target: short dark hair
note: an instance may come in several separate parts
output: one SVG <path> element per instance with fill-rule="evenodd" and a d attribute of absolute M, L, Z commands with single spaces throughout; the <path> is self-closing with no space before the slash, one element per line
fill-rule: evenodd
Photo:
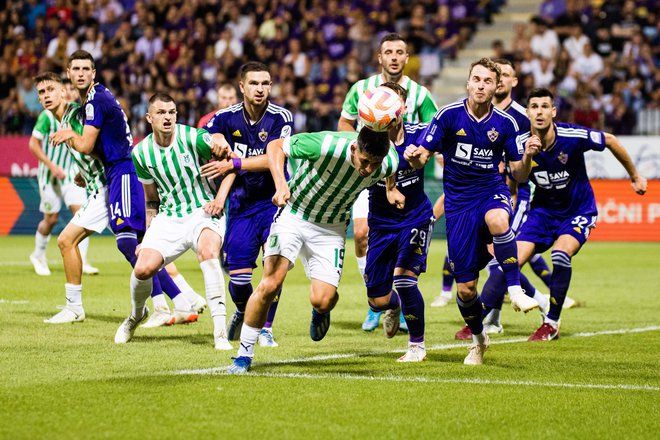
<path fill-rule="evenodd" d="M 406 99 L 407 101 L 408 92 L 406 89 L 399 84 L 391 81 L 381 84 L 382 87 L 386 87 L 391 89 L 397 93 L 405 103 Z"/>
<path fill-rule="evenodd" d="M 166 103 L 171 102 L 176 103 L 172 96 L 166 93 L 162 92 L 158 92 L 153 95 L 149 98 L 148 105 L 150 106 L 157 101 L 161 101 Z"/>
<path fill-rule="evenodd" d="M 358 134 L 357 143 L 359 149 L 370 156 L 375 157 L 384 158 L 389 153 L 390 143 L 388 131 L 379 132 L 381 131 L 375 131 L 364 125 Z"/>
<path fill-rule="evenodd" d="M 33 78 L 33 81 L 35 85 L 45 81 L 51 81 L 63 84 L 63 80 L 60 76 L 55 73 L 50 71 L 48 71 L 40 73 Z"/>
<path fill-rule="evenodd" d="M 95 69 L 95 64 L 93 56 L 88 52 L 84 50 L 77 50 L 71 54 L 68 61 L 68 66 L 71 66 L 73 60 L 87 60 L 91 61 L 92 69 Z"/>
<path fill-rule="evenodd" d="M 536 88 L 531 91 L 528 96 L 527 100 L 528 104 L 529 102 L 532 98 L 538 98 L 549 97 L 552 103 L 553 101 L 554 103 L 554 95 L 549 89 L 541 87 L 543 88 Z"/>
<path fill-rule="evenodd" d="M 389 33 L 382 37 L 380 41 L 379 46 L 379 53 L 382 49 L 382 47 L 385 42 L 394 41 L 402 41 L 407 47 L 407 42 L 406 40 L 401 34 L 397 33 Z"/>
<path fill-rule="evenodd" d="M 263 63 L 256 61 L 251 61 L 242 65 L 240 69 L 240 76 L 241 80 L 245 80 L 247 73 L 252 72 L 257 72 L 266 71 L 270 76 L 270 71 L 268 67 Z"/>
<path fill-rule="evenodd" d="M 495 64 L 495 62 L 488 58 L 482 58 L 476 61 L 471 64 L 469 72 L 470 74 L 475 66 L 480 65 L 495 73 L 496 75 L 496 82 L 499 83 L 501 72 L 500 68 Z"/>

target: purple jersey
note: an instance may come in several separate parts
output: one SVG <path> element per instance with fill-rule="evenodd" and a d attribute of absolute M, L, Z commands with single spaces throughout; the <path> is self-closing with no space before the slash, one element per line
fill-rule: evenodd
<path fill-rule="evenodd" d="M 408 162 L 403 159 L 403 154 L 407 145 L 416 144 L 418 137 L 422 135 L 428 124 L 414 124 L 404 123 L 404 142 L 400 145 L 395 145 L 399 158 L 399 165 L 396 176 L 396 184 L 398 189 L 405 197 L 405 205 L 403 209 L 398 209 L 387 201 L 385 185 L 385 181 L 380 181 L 376 185 L 369 187 L 369 228 L 399 228 L 411 226 L 418 223 L 422 220 L 429 220 L 433 214 L 432 204 L 424 191 L 424 169 L 415 170 Z"/>
<path fill-rule="evenodd" d="M 94 148 L 93 153 L 101 159 L 106 169 L 109 181 L 112 177 L 114 167 L 125 162 L 132 162 L 131 153 L 133 146 L 133 141 L 126 116 L 119 103 L 109 90 L 104 86 L 96 83 L 87 94 L 84 106 L 84 124 L 93 126 L 100 130 Z"/>
<path fill-rule="evenodd" d="M 443 107 L 437 112 L 420 141 L 419 145 L 430 151 L 442 153 L 444 157 L 444 177 L 445 209 L 448 214 L 474 209 L 474 204 L 497 193 L 510 193 L 498 172 L 498 165 L 505 153 L 509 161 L 521 161 L 524 145 L 517 142 L 518 125 L 514 118 L 493 105 L 485 117 L 478 121 L 468 113 L 467 99 Z"/>
<path fill-rule="evenodd" d="M 584 153 L 589 150 L 602 151 L 605 147 L 605 138 L 602 132 L 575 125 L 563 123 L 556 123 L 553 128 L 556 136 L 554 143 L 534 157 L 530 179 L 536 186 L 531 208 L 543 208 L 559 217 L 571 217 L 575 215 L 597 215 L 597 209 L 594 194 L 587 173 L 585 164 Z M 532 134 L 528 132 L 520 136 L 523 144 Z"/>
<path fill-rule="evenodd" d="M 242 103 L 217 111 L 205 127 L 211 133 L 222 133 L 235 154 L 240 157 L 245 158 L 266 154 L 266 148 L 268 143 L 273 140 L 291 135 L 293 128 L 293 118 L 291 112 L 282 107 L 269 102 L 265 111 L 260 120 L 253 124 L 249 122 L 249 118 Z M 254 172 L 239 171 L 231 191 L 228 215 L 233 216 L 246 216 L 260 211 L 272 205 L 271 199 L 275 192 L 275 186 L 270 171 Z"/>

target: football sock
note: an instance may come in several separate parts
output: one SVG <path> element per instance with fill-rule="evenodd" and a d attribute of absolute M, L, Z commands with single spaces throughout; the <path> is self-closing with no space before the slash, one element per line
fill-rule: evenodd
<path fill-rule="evenodd" d="M 252 358 L 254 355 L 254 348 L 258 338 L 261 329 L 248 326 L 245 322 L 242 324 L 240 343 L 237 355 L 238 357 L 245 356 Z"/>
<path fill-rule="evenodd" d="M 570 283 L 572 272 L 571 257 L 563 251 L 555 250 L 551 254 L 552 256 L 553 268 L 550 289 L 550 310 L 547 316 L 549 320 L 555 321 L 559 321 L 560 316 L 563 305 Z"/>
<path fill-rule="evenodd" d="M 35 244 L 34 255 L 39 258 L 45 256 L 46 249 L 49 241 L 50 241 L 51 236 L 50 234 L 46 236 L 43 235 L 37 231 L 35 234 Z"/>
<path fill-rule="evenodd" d="M 445 255 L 443 266 L 442 291 L 446 291 L 451 292 L 454 279 L 451 270 L 448 257 Z"/>
<path fill-rule="evenodd" d="M 482 313 L 483 307 L 478 293 L 475 297 L 467 301 L 463 301 L 457 294 L 457 302 L 460 312 L 463 317 L 466 324 L 470 329 L 473 335 L 478 335 L 483 332 Z"/>
<path fill-rule="evenodd" d="M 513 231 L 510 228 L 505 234 L 493 236 L 494 253 L 505 276 L 507 286 L 520 286 L 520 272 L 517 255 L 517 247 Z"/>
<path fill-rule="evenodd" d="M 176 276 L 172 277 L 172 281 L 176 284 L 179 289 L 185 296 L 189 302 L 193 302 L 197 299 L 197 295 L 193 288 L 189 285 L 187 281 L 181 273 Z"/>
<path fill-rule="evenodd" d="M 161 289 L 169 298 L 173 300 L 178 297 L 181 292 L 179 288 L 174 282 L 170 276 L 167 272 L 165 268 L 161 268 L 156 275 Z"/>
<path fill-rule="evenodd" d="M 481 296 L 481 300 L 485 307 L 489 309 L 489 310 L 502 308 L 503 301 L 506 290 L 506 279 L 504 274 L 498 267 L 490 272 L 490 274 L 483 286 Z M 483 314 L 484 318 L 488 312 Z"/>
<path fill-rule="evenodd" d="M 398 308 L 401 304 L 399 296 L 396 291 L 392 290 L 390 292 L 390 296 L 389 300 L 387 304 L 383 306 L 370 305 L 371 310 L 375 312 L 382 312 L 388 310 L 393 310 Z"/>
<path fill-rule="evenodd" d="M 362 277 L 362 280 L 364 280 L 364 274 L 367 270 L 367 257 L 365 256 L 363 257 L 354 257 L 357 261 L 358 268 L 358 272 L 360 272 L 360 276 Z"/>
<path fill-rule="evenodd" d="M 242 313 L 244 313 L 248 300 L 254 290 L 251 284 L 252 277 L 252 273 L 240 273 L 238 274 L 230 275 L 230 279 L 228 289 L 233 302 L 236 306 L 236 310 Z"/>
<path fill-rule="evenodd" d="M 200 267 L 202 271 L 205 284 L 206 297 L 208 305 L 214 324 L 214 335 L 224 333 L 226 325 L 226 306 L 224 278 L 221 269 L 219 259 L 210 259 L 200 263 Z"/>
<path fill-rule="evenodd" d="M 409 342 L 414 343 L 424 343 L 425 322 L 424 309 L 424 301 L 421 293 L 418 287 L 418 282 L 417 277 L 401 275 L 394 275 L 394 285 L 400 297 L 402 311 L 409 330 Z"/>
<path fill-rule="evenodd" d="M 137 260 L 135 253 L 138 243 L 137 239 L 137 235 L 133 232 L 121 232 L 116 235 L 117 248 L 124 256 L 127 261 L 134 267 Z"/>
<path fill-rule="evenodd" d="M 87 237 L 81 241 L 78 246 L 81 257 L 83 264 L 87 264 L 87 257 L 89 245 L 89 237 Z"/>
<path fill-rule="evenodd" d="M 67 306 L 82 307 L 82 285 L 76 285 L 68 283 L 65 283 L 65 288 L 66 302 Z"/>
<path fill-rule="evenodd" d="M 542 279 L 546 286 L 550 288 L 551 277 L 552 273 L 549 267 L 541 254 L 535 254 L 531 259 L 529 263 L 532 269 L 537 276 Z"/>
<path fill-rule="evenodd" d="M 165 309 L 169 310 L 169 307 L 165 298 L 165 295 L 163 293 L 155 295 L 152 292 L 151 298 L 153 303 L 154 309 L 159 309 L 157 308 Z"/>
<path fill-rule="evenodd" d="M 484 324 L 497 325 L 501 325 L 500 318 L 501 310 L 499 309 L 491 309 L 489 313 L 486 314 L 483 321 Z"/>
<path fill-rule="evenodd" d="M 132 271 L 130 279 L 130 286 L 132 305 L 132 311 L 131 315 L 135 318 L 141 317 L 144 312 L 145 305 L 147 300 L 151 294 L 153 283 L 153 278 L 149 278 L 145 280 L 139 280 Z"/>
<path fill-rule="evenodd" d="M 277 311 L 281 294 L 281 288 L 277 293 L 272 302 L 269 308 L 267 318 L 263 328 L 268 329 L 272 329 L 272 325 Z"/>

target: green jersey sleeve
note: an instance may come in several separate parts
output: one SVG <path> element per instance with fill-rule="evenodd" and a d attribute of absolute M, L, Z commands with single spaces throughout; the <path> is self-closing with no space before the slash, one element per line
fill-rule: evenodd
<path fill-rule="evenodd" d="M 418 108 L 419 120 L 424 123 L 430 123 L 438 110 L 438 107 L 430 93 L 427 89 L 425 89 L 426 93 L 425 93 L 421 103 Z"/>
<path fill-rule="evenodd" d="M 48 137 L 54 127 L 53 126 L 53 118 L 50 116 L 48 111 L 44 110 L 39 115 L 36 123 L 34 127 L 32 132 L 32 136 L 42 141 Z"/>
<path fill-rule="evenodd" d="M 213 142 L 212 139 L 211 134 L 209 134 L 207 130 L 203 129 L 199 129 L 191 128 L 193 131 L 192 135 L 196 140 L 195 144 L 197 152 L 201 155 L 200 156 L 206 160 L 210 160 L 212 155 L 211 147 Z"/>
<path fill-rule="evenodd" d="M 346 96 L 343 104 L 342 109 L 341 116 L 349 120 L 356 120 L 358 115 L 358 105 L 359 95 L 358 90 L 360 86 L 359 85 L 364 81 L 358 81 L 351 87 Z"/>
<path fill-rule="evenodd" d="M 301 133 L 285 138 L 283 146 L 283 150 L 286 157 L 297 159 L 304 159 L 312 161 L 319 159 L 323 140 L 328 132 L 319 132 L 315 133 Z"/>
<path fill-rule="evenodd" d="M 135 167 L 137 177 L 142 183 L 146 184 L 150 184 L 154 183 L 153 176 L 148 172 L 143 155 L 144 153 L 144 147 L 143 142 L 148 142 L 149 137 L 148 137 L 137 145 L 131 152 L 132 159 Z"/>

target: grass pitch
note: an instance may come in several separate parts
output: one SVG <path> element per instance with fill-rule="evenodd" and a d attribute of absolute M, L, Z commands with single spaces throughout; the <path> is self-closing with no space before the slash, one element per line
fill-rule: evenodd
<path fill-rule="evenodd" d="M 427 307 L 439 291 L 445 242 L 433 241 L 428 271 L 419 282 L 427 303 L 426 313 L 428 361 L 420 364 L 400 364 L 395 361 L 406 348 L 407 338 L 403 333 L 388 341 L 380 329 L 368 334 L 359 329 L 366 310 L 366 297 L 349 242 L 338 306 L 332 314 L 331 330 L 323 341 L 315 344 L 309 337 L 308 282 L 299 263 L 286 280 L 274 330 L 280 348 L 258 348 L 250 377 L 228 377 L 221 372 L 235 352 L 214 352 L 208 312 L 192 325 L 138 330 L 134 340 L 122 347 L 113 343 L 114 332 L 130 311 L 129 268 L 109 237 L 93 237 L 89 259 L 102 270 L 100 275 L 83 279 L 83 295 L 87 321 L 79 324 L 54 326 L 41 323 L 64 301 L 62 264 L 54 242 L 48 251 L 52 277 L 36 277 L 28 260 L 33 237 L 1 237 L 0 271 L 3 287 L 0 296 L 0 438 L 274 438 L 509 438 L 652 438 L 660 431 L 657 409 L 660 399 L 660 320 L 657 313 L 660 307 L 660 244 L 589 243 L 573 261 L 574 273 L 569 294 L 587 306 L 564 312 L 560 340 L 547 343 L 522 342 L 540 325 L 538 313 L 515 314 L 506 303 L 502 316 L 505 334 L 495 336 L 481 368 L 461 365 L 468 346 L 452 339 L 462 322 L 455 304 L 439 309 Z M 176 262 L 191 284 L 203 295 L 203 278 L 192 253 Z"/>

